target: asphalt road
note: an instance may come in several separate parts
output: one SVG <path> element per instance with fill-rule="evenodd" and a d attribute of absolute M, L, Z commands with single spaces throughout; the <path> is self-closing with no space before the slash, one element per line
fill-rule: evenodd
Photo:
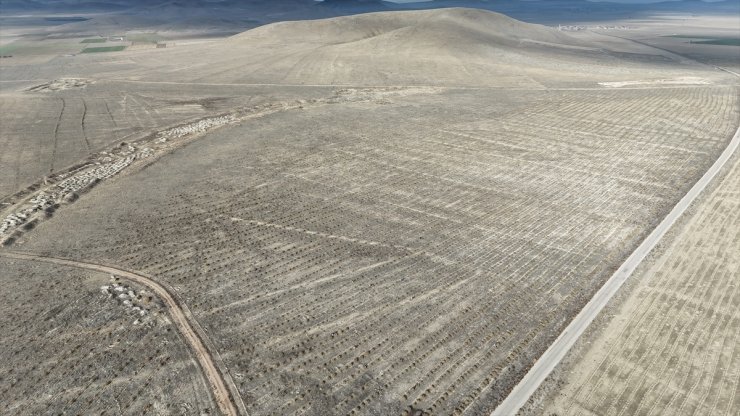
<path fill-rule="evenodd" d="M 223 373 L 219 370 L 211 353 L 206 347 L 202 338 L 188 319 L 189 312 L 165 286 L 144 275 L 113 267 L 66 259 L 50 257 L 41 255 L 2 250 L 0 253 L 0 257 L 43 262 L 97 271 L 118 276 L 145 286 L 154 292 L 164 303 L 178 330 L 191 348 L 212 390 L 213 396 L 222 414 L 231 416 L 232 415 L 247 414 L 239 397 L 236 401 L 227 387 L 227 383 Z M 240 406 L 241 412 L 237 410 L 237 402 Z"/>
<path fill-rule="evenodd" d="M 522 380 L 515 387 L 501 404 L 493 411 L 492 416 L 511 416 L 515 415 L 564 357 L 577 340 L 642 261 L 660 241 L 670 228 L 681 216 L 718 173 L 740 145 L 740 127 L 726 148 L 715 162 L 652 232 L 647 237 L 610 278 L 531 368 Z"/>

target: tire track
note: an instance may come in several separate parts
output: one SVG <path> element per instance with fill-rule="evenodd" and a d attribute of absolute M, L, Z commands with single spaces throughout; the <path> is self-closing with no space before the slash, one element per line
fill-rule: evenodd
<path fill-rule="evenodd" d="M 106 109 L 106 111 L 109 116 L 112 123 L 115 128 L 118 128 L 118 125 L 113 116 L 110 110 L 107 100 L 103 99 L 104 104 Z"/>
<path fill-rule="evenodd" d="M 49 173 L 53 173 L 55 168 L 54 163 L 55 162 L 58 143 L 58 137 L 59 129 L 63 116 L 66 106 L 66 101 L 61 97 L 62 103 L 62 107 L 59 115 L 57 121 L 54 131 L 54 140 L 50 165 Z"/>
<path fill-rule="evenodd" d="M 81 124 L 82 134 L 88 154 L 91 152 L 91 148 L 89 140 L 86 131 L 86 124 L 87 108 L 87 104 L 84 98 L 81 98 L 81 99 L 83 106 L 83 111 L 81 119 Z"/>

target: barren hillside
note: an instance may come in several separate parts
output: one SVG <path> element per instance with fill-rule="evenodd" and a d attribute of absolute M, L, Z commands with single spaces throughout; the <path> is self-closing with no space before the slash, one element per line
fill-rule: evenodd
<path fill-rule="evenodd" d="M 113 54 L 83 54 L 76 56 L 60 56 L 44 65 L 26 64 L 17 59 L 4 69 L 4 80 L 49 78 L 53 76 L 105 78 L 170 83 L 390 86 L 418 85 L 513 88 L 530 88 L 596 86 L 598 82 L 634 80 L 636 75 L 653 79 L 685 76 L 689 73 L 716 78 L 713 68 L 692 64 L 656 49 L 613 38 L 607 43 L 593 39 L 577 38 L 549 27 L 521 22 L 497 13 L 476 9 L 450 8 L 433 10 L 382 12 L 317 20 L 281 22 L 259 27 L 225 39 L 196 44 L 179 44 L 172 48 L 124 51 Z"/>
<path fill-rule="evenodd" d="M 645 51 L 634 45 L 622 46 L 620 51 L 604 47 L 599 43 L 584 41 L 549 27 L 521 22 L 497 13 L 474 9 L 452 8 L 425 11 L 383 12 L 318 20 L 276 23 L 260 27 L 221 41 L 163 52 L 154 51 L 138 54 L 126 54 L 137 62 L 136 71 L 127 75 L 152 81 L 227 83 L 271 83 L 309 85 L 426 85 L 542 88 L 556 82 L 574 84 L 593 81 L 594 73 L 604 77 L 596 81 L 619 79 L 634 75 L 634 70 L 649 75 L 658 68 L 661 76 L 698 69 L 659 54 L 654 50 Z"/>
<path fill-rule="evenodd" d="M 521 70 L 522 65 L 531 69 L 552 65 L 541 60 L 532 60 L 532 55 L 556 49 L 571 55 L 574 47 L 587 46 L 570 37 L 547 27 L 523 23 L 496 13 L 477 10 L 456 8 L 440 10 L 367 14 L 315 21 L 283 22 L 265 26 L 236 36 L 220 46 L 219 50 L 230 48 L 233 52 L 221 55 L 232 63 L 235 56 L 251 52 L 258 55 L 264 51 L 275 58 L 269 60 L 267 65 L 260 59 L 244 63 L 243 68 L 227 69 L 219 75 L 236 80 L 249 78 L 293 83 L 382 84 L 418 83 L 423 84 L 505 85 L 512 82 L 518 85 L 535 84 Z"/>

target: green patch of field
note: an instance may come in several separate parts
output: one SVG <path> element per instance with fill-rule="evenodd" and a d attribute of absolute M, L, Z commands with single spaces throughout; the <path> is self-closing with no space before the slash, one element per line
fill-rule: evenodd
<path fill-rule="evenodd" d="M 9 55 L 18 50 L 19 46 L 16 44 L 10 44 L 6 45 L 0 46 L 0 55 Z"/>
<path fill-rule="evenodd" d="M 91 38 L 89 39 L 85 39 L 80 42 L 82 43 L 104 43 L 108 40 L 104 38 Z"/>
<path fill-rule="evenodd" d="M 88 53 L 109 52 L 122 51 L 127 47 L 122 45 L 120 46 L 96 47 L 89 47 L 82 50 L 82 53 Z"/>
<path fill-rule="evenodd" d="M 691 35 L 682 35 L 677 34 L 673 35 L 667 35 L 663 37 L 668 37 L 686 39 L 691 39 L 689 43 L 698 44 L 720 45 L 731 46 L 740 46 L 740 38 L 730 37 L 717 37 L 713 36 Z"/>
<path fill-rule="evenodd" d="M 722 38 L 718 39 L 712 39 L 696 41 L 692 41 L 691 43 L 698 44 L 721 45 L 728 46 L 740 46 L 740 38 Z"/>

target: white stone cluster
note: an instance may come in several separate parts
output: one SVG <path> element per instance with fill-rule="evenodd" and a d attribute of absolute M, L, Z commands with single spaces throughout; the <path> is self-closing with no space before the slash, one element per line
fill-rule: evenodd
<path fill-rule="evenodd" d="M 28 205 L 20 210 L 5 217 L 0 224 L 0 235 L 9 234 L 16 228 L 26 222 L 32 214 L 60 202 L 66 197 L 91 185 L 96 181 L 106 179 L 118 173 L 131 164 L 134 160 L 148 157 L 154 152 L 151 148 L 145 148 L 139 151 L 129 144 L 127 151 L 114 155 L 103 152 L 103 156 L 99 161 L 87 168 L 76 172 L 70 176 L 46 190 L 40 192 L 28 201 Z"/>
<path fill-rule="evenodd" d="M 55 80 L 42 84 L 38 85 L 27 90 L 29 91 L 38 92 L 47 92 L 54 91 L 63 90 L 71 88 L 81 88 L 93 83 L 91 80 L 76 78 L 63 78 Z"/>
<path fill-rule="evenodd" d="M 101 152 L 101 157 L 94 163 L 75 172 L 71 172 L 66 175 L 60 175 L 63 180 L 47 189 L 41 191 L 35 196 L 29 200 L 27 205 L 17 212 L 7 215 L 0 223 L 0 236 L 11 234 L 29 219 L 32 214 L 61 202 L 66 198 L 100 180 L 106 179 L 117 174 L 136 160 L 151 156 L 155 151 L 149 147 L 138 149 L 129 143 L 125 149 L 118 149 L 115 153 Z M 187 125 L 166 130 L 158 134 L 156 143 L 164 143 L 167 139 L 178 138 L 191 134 L 201 133 L 213 128 L 233 122 L 237 120 L 233 115 L 228 115 L 203 119 Z"/>
<path fill-rule="evenodd" d="M 12 213 L 5 217 L 0 225 L 0 235 L 9 234 L 12 230 L 26 222 L 32 214 L 47 207 L 55 203 L 55 195 L 49 195 L 43 192 L 41 192 L 29 200 L 29 205 L 17 212 Z"/>
<path fill-rule="evenodd" d="M 201 133 L 206 131 L 209 129 L 227 124 L 236 121 L 236 117 L 230 115 L 216 117 L 203 119 L 187 125 L 172 128 L 159 133 L 158 138 L 158 142 L 165 142 L 167 139 L 178 138 L 191 134 Z"/>
<path fill-rule="evenodd" d="M 633 27 L 622 25 L 558 25 L 557 29 L 561 31 L 571 31 L 594 30 L 629 30 L 633 29 Z"/>
<path fill-rule="evenodd" d="M 0 224 L 0 234 L 4 234 L 6 230 L 12 228 L 25 222 L 29 215 L 24 211 L 19 212 L 15 213 L 9 215 L 4 219 L 2 224 Z"/>
<path fill-rule="evenodd" d="M 136 158 L 141 159 L 146 158 L 154 154 L 154 150 L 150 148 L 146 147 L 148 148 L 144 148 L 139 152 L 137 153 Z"/>
<path fill-rule="evenodd" d="M 61 182 L 57 186 L 63 194 L 69 194 L 83 189 L 90 185 L 97 180 L 106 179 L 116 174 L 132 163 L 135 159 L 137 155 L 130 155 L 108 163 L 101 163 L 90 169 L 80 172 Z"/>
<path fill-rule="evenodd" d="M 146 317 L 149 313 L 149 309 L 143 304 L 142 295 L 129 286 L 118 283 L 115 277 L 111 276 L 112 284 L 101 286 L 101 292 L 106 295 L 110 299 L 114 299 L 127 308 L 139 317 Z"/>

